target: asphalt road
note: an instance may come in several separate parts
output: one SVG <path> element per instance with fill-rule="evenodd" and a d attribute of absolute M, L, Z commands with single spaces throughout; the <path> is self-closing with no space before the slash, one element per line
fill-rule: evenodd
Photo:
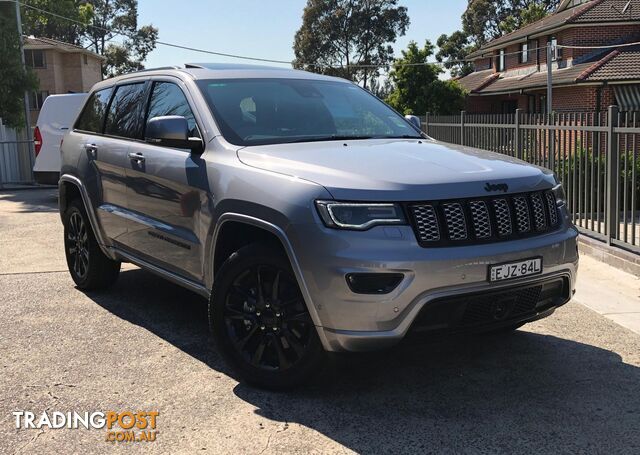
<path fill-rule="evenodd" d="M 574 302 L 564 306 L 553 317 L 528 325 L 510 336 L 454 338 L 407 345 L 374 354 L 343 356 L 333 360 L 312 383 L 291 393 L 270 393 L 239 384 L 209 344 L 204 300 L 133 266 L 128 268 L 109 292 L 85 293 L 76 290 L 65 268 L 61 244 L 61 227 L 52 190 L 0 192 L 0 437 L 0 453 L 104 453 L 108 451 L 145 451 L 169 453 L 323 453 L 327 452 L 514 453 L 640 453 L 640 336 Z M 103 430 L 16 430 L 11 411 L 97 411 L 101 410 L 159 410 L 156 442 L 108 443 Z"/>

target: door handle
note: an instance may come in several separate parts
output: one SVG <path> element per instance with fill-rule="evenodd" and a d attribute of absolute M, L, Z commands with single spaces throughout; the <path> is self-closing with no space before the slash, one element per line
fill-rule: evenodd
<path fill-rule="evenodd" d="M 98 148 L 96 144 L 85 144 L 85 149 L 89 155 L 91 159 L 96 159 L 97 153 Z"/>
<path fill-rule="evenodd" d="M 136 161 L 139 164 L 145 161 L 145 158 L 143 154 L 139 152 L 130 152 L 129 151 L 128 156 L 132 161 Z"/>

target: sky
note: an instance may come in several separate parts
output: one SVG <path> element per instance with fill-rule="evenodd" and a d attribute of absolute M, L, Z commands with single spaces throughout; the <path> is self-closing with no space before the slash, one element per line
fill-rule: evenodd
<path fill-rule="evenodd" d="M 219 52 L 288 61 L 294 58 L 292 47 L 295 33 L 301 25 L 303 9 L 307 0 L 184 0 L 180 2 L 165 0 L 139 0 L 138 26 L 151 24 L 159 28 L 159 40 L 192 47 L 202 48 Z M 421 45 L 427 38 L 434 43 L 442 33 L 449 34 L 460 28 L 460 18 L 469 0 L 400 0 L 400 4 L 407 7 L 411 23 L 406 35 L 398 39 L 394 46 L 396 56 L 412 39 Z M 202 62 L 220 62 L 251 63 L 247 61 L 203 54 L 160 45 L 147 57 L 146 68 Z"/>

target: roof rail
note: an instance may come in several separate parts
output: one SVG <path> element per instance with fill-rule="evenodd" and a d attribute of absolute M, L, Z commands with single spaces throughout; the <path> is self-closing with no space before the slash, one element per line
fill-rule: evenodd
<path fill-rule="evenodd" d="M 141 73 L 159 70 L 180 69 L 183 67 L 175 65 L 173 66 L 167 66 L 161 67 L 147 68 L 135 71 L 129 72 L 131 73 L 126 73 L 126 75 L 136 74 Z"/>

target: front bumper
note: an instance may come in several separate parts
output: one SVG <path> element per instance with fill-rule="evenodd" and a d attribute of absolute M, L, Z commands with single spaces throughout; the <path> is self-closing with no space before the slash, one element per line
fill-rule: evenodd
<path fill-rule="evenodd" d="M 525 239 L 480 245 L 439 248 L 421 248 L 410 226 L 386 227 L 380 226 L 364 232 L 334 230 L 311 224 L 291 226 L 287 234 L 296 257 L 308 305 L 313 306 L 312 315 L 325 349 L 329 351 L 360 351 L 377 349 L 395 344 L 407 334 L 423 309 L 432 303 L 456 296 L 477 294 L 558 279 L 566 280 L 567 296 L 550 306 L 525 315 L 530 319 L 550 314 L 554 308 L 568 301 L 574 289 L 578 264 L 577 231 L 565 218 L 562 227 L 553 232 Z M 403 273 L 404 278 L 395 290 L 388 294 L 380 295 L 355 294 L 348 287 L 345 278 L 348 273 L 381 273 L 386 272 Z M 487 282 L 488 265 L 520 260 L 538 256 L 543 258 L 543 271 L 541 275 L 494 283 Z M 505 321 L 495 321 L 493 325 L 499 325 Z"/>

